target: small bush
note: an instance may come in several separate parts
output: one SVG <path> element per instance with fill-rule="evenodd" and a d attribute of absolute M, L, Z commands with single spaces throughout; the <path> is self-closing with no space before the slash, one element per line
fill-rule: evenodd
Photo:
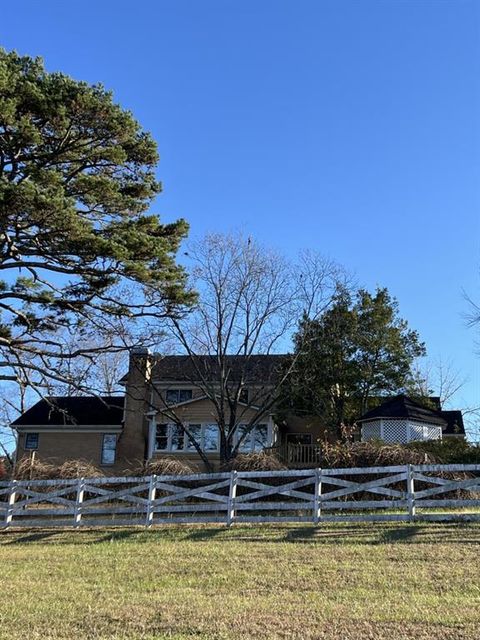
<path fill-rule="evenodd" d="M 105 475 L 100 469 L 87 460 L 79 459 L 77 460 L 68 460 L 58 467 L 58 473 L 57 477 L 63 479 L 71 479 L 84 477 L 87 478 L 101 477 Z"/>
<path fill-rule="evenodd" d="M 446 438 L 442 440 L 436 440 L 421 442 L 412 442 L 405 446 L 410 450 L 426 453 L 435 457 L 439 464 L 480 464 L 480 444 L 476 444 L 470 443 L 463 438 Z"/>
<path fill-rule="evenodd" d="M 41 480 L 50 479 L 71 479 L 83 477 L 99 477 L 104 475 L 101 470 L 90 462 L 82 459 L 65 461 L 62 465 L 55 465 L 48 462 L 37 459 L 33 461 L 29 458 L 23 458 L 16 466 L 13 473 L 14 478 L 20 480 L 37 479 Z"/>
<path fill-rule="evenodd" d="M 189 475 L 195 473 L 195 470 L 187 463 L 178 459 L 165 457 L 165 458 L 154 459 L 140 465 L 132 470 L 131 475 L 136 476 L 165 475 Z"/>
<path fill-rule="evenodd" d="M 386 444 L 380 441 L 325 444 L 322 447 L 322 466 L 330 468 L 370 467 L 381 466 L 390 466 L 408 464 L 433 464 L 439 462 L 434 454 L 426 451 L 421 451 L 398 444 Z"/>
<path fill-rule="evenodd" d="M 284 464 L 274 455 L 263 452 L 255 452 L 253 453 L 239 454 L 233 460 L 226 470 L 247 471 L 277 471 L 286 470 L 287 466 Z"/>
<path fill-rule="evenodd" d="M 20 480 L 38 479 L 40 480 L 53 479 L 58 478 L 58 467 L 52 464 L 36 459 L 32 461 L 30 458 L 22 458 L 16 465 L 13 471 L 13 478 Z"/>

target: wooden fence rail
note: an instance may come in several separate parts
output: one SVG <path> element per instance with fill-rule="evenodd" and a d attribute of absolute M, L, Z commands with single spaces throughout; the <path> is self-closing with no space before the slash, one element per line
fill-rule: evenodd
<path fill-rule="evenodd" d="M 313 469 L 267 472 L 235 472 L 173 476 L 80 478 L 64 480 L 29 480 L 0 482 L 0 521 L 3 527 L 83 527 L 121 525 L 144 525 L 186 523 L 222 523 L 229 526 L 235 523 L 270 522 L 310 522 L 314 524 L 336 521 L 480 520 L 480 465 L 403 465 L 399 466 L 337 469 Z"/>

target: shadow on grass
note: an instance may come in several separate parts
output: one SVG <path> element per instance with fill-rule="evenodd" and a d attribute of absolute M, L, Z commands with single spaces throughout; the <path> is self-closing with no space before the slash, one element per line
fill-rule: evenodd
<path fill-rule="evenodd" d="M 219 545 L 239 542 L 248 543 L 273 543 L 307 544 L 316 546 L 404 544 L 431 544 L 435 542 L 446 544 L 480 545 L 480 526 L 461 523 L 430 523 L 426 524 L 370 523 L 361 524 L 343 523 L 315 526 L 275 525 L 236 525 L 229 529 L 223 526 L 187 525 L 171 525 L 146 529 L 140 527 L 99 529 L 83 529 L 76 531 L 63 529 L 22 532 L 13 530 L 0 532 L 0 544 L 31 545 L 39 544 L 62 545 L 95 545 L 111 543 L 140 544 L 152 544 L 166 542 L 208 543 L 213 541 Z"/>
<path fill-rule="evenodd" d="M 41 532 L 37 531 L 26 535 L 19 535 L 12 540 L 7 541 L 7 544 L 22 544 L 42 542 L 56 535 L 56 531 L 45 531 Z M 8 532 L 3 532 L 3 535 L 8 535 Z"/>

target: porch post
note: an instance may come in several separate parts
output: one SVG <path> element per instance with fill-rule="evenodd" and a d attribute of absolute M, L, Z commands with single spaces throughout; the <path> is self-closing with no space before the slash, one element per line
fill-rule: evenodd
<path fill-rule="evenodd" d="M 147 456 L 147 460 L 151 459 L 153 455 L 155 442 L 156 432 L 156 413 L 152 414 L 152 412 L 149 416 L 148 439 Z"/>

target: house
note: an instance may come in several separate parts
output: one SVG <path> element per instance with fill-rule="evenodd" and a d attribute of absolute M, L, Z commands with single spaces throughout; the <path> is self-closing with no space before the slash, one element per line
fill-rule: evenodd
<path fill-rule="evenodd" d="M 90 460 L 106 473 L 115 475 L 136 467 L 146 460 L 174 456 L 202 470 L 204 465 L 182 425 L 189 431 L 200 445 L 213 468 L 218 468 L 220 462 L 219 435 L 213 403 L 207 397 L 196 379 L 199 373 L 204 376 L 210 373 L 214 380 L 216 358 L 206 357 L 196 359 L 195 366 L 187 356 L 156 356 L 145 350 L 137 350 L 131 354 L 128 374 L 121 381 L 125 388 L 125 396 L 94 398 L 48 398 L 40 401 L 11 424 L 18 432 L 17 460 L 34 452 L 37 458 L 60 464 L 66 459 L 81 458 Z M 237 419 L 239 436 L 245 434 L 239 449 L 243 452 L 251 452 L 274 446 L 278 439 L 279 430 L 273 419 L 273 409 L 261 412 L 256 402 L 268 394 L 276 374 L 282 365 L 283 356 L 252 356 L 247 367 L 240 367 L 240 358 L 231 357 L 227 359 L 230 382 L 235 385 L 240 375 L 246 378 L 242 387 Z M 253 423 L 253 428 L 247 430 L 246 426 Z"/>
<path fill-rule="evenodd" d="M 220 464 L 220 444 L 217 424 L 218 406 L 229 420 L 229 402 L 221 398 L 216 383 L 219 373 L 217 359 L 208 355 L 192 361 L 188 356 L 155 356 L 144 350 L 138 350 L 131 353 L 128 373 L 121 381 L 125 388 L 125 396 L 58 398 L 43 399 L 19 417 L 12 425 L 19 434 L 17 459 L 34 454 L 39 458 L 57 463 L 76 458 L 88 459 L 109 475 L 118 475 L 148 460 L 169 457 L 180 459 L 202 471 L 205 465 L 188 434 L 199 444 L 210 466 L 217 469 Z M 319 460 L 320 451 L 318 443 L 331 437 L 318 416 L 290 416 L 281 420 L 276 419 L 274 406 L 265 401 L 271 393 L 286 357 L 279 355 L 256 355 L 246 361 L 238 356 L 230 356 L 224 361 L 228 385 L 239 392 L 235 421 L 237 425 L 238 450 L 244 453 L 273 448 L 290 466 L 312 466 Z M 464 433 L 461 412 L 447 412 L 425 409 L 404 396 L 400 396 L 361 416 L 363 439 L 382 438 L 391 441 L 404 441 Z"/>
<path fill-rule="evenodd" d="M 425 406 L 403 394 L 401 394 L 384 402 L 375 408 L 365 413 L 357 422 L 361 427 L 361 436 L 363 441 L 379 439 L 385 442 L 407 443 L 411 441 L 441 439 L 447 437 L 464 437 L 465 433 L 462 412 L 457 410 L 442 411 L 439 398 L 431 398 L 432 407 Z"/>
<path fill-rule="evenodd" d="M 59 465 L 67 459 L 87 459 L 100 466 L 114 464 L 116 444 L 123 430 L 124 396 L 105 396 L 101 398 L 89 397 L 51 397 L 40 400 L 11 424 L 18 434 L 17 449 L 17 460 L 33 454 L 37 457 Z"/>

